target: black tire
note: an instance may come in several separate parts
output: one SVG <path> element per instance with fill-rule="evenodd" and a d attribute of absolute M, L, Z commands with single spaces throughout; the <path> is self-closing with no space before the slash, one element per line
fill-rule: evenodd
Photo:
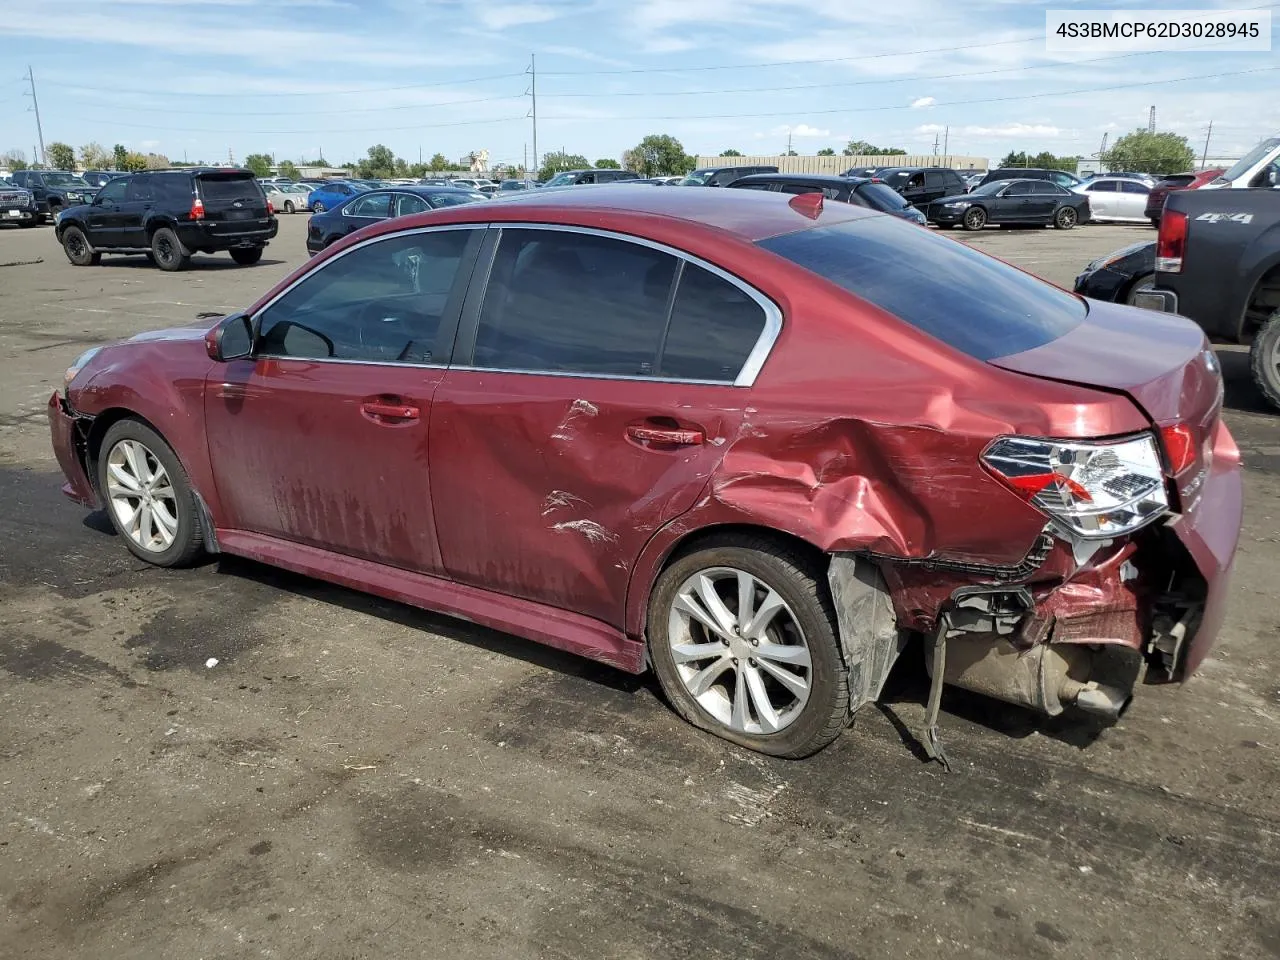
<path fill-rule="evenodd" d="M 695 726 L 748 749 L 774 756 L 794 759 L 809 756 L 832 742 L 849 722 L 848 673 L 841 654 L 836 622 L 823 574 L 807 556 L 769 537 L 726 536 L 707 541 L 695 551 L 677 557 L 660 575 L 650 598 L 647 635 L 650 662 L 670 703 L 681 716 Z M 808 699 L 793 720 L 773 734 L 737 732 L 703 708 L 682 681 L 669 641 L 671 609 L 681 586 L 698 571 L 719 567 L 732 567 L 750 574 L 773 590 L 786 602 L 802 632 L 811 658 Z"/>
<path fill-rule="evenodd" d="M 81 229 L 75 226 L 69 226 L 62 233 L 61 242 L 65 253 L 70 263 L 77 266 L 83 266 L 98 265 L 101 260 L 101 254 L 93 249 L 87 238 Z"/>
<path fill-rule="evenodd" d="M 325 207 L 323 203 L 319 201 L 313 203 L 311 210 L 315 214 L 321 214 L 325 212 Z"/>
<path fill-rule="evenodd" d="M 1152 227 L 1158 230 L 1160 226 L 1161 221 L 1159 217 L 1151 217 L 1150 220 Z"/>
<path fill-rule="evenodd" d="M 987 218 L 984 208 L 974 206 L 966 210 L 963 219 L 963 227 L 969 231 L 981 231 L 986 224 Z"/>
<path fill-rule="evenodd" d="M 113 527 L 131 553 L 148 563 L 163 567 L 176 567 L 188 565 L 203 551 L 204 535 L 196 499 L 184 469 L 169 445 L 155 430 L 138 420 L 122 419 L 109 427 L 99 448 L 97 463 L 98 489 Z M 172 544 L 164 551 L 149 550 L 138 544 L 123 526 L 108 492 L 108 462 L 111 451 L 124 439 L 143 444 L 167 474 L 175 496 L 177 527 Z"/>
<path fill-rule="evenodd" d="M 1259 329 L 1252 343 L 1249 354 L 1252 377 L 1260 392 L 1273 407 L 1280 411 L 1280 310 L 1277 310 Z"/>
<path fill-rule="evenodd" d="M 1153 288 L 1155 284 L 1155 277 L 1154 273 L 1147 273 L 1136 276 L 1126 289 L 1123 302 L 1129 305 L 1133 305 L 1135 295 L 1139 293 Z"/>
<path fill-rule="evenodd" d="M 296 209 L 295 204 L 291 201 L 285 201 L 283 208 L 286 213 L 291 214 L 295 213 Z"/>
<path fill-rule="evenodd" d="M 168 227 L 161 227 L 154 232 L 151 242 L 151 252 L 153 261 L 162 271 L 173 272 L 183 270 L 189 265 L 190 255 L 172 229 Z"/>
<path fill-rule="evenodd" d="M 254 265 L 262 259 L 264 247 L 254 247 L 243 249 L 231 249 L 230 253 L 234 261 L 238 264 L 244 266 Z"/>
<path fill-rule="evenodd" d="M 1069 230 L 1075 227 L 1078 221 L 1078 215 L 1075 209 L 1069 206 L 1062 206 L 1055 213 L 1053 219 L 1053 225 L 1055 229 L 1064 230 Z"/>

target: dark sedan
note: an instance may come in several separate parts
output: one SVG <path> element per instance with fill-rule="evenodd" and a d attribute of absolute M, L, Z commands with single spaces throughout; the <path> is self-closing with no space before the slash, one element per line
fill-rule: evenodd
<path fill-rule="evenodd" d="M 1154 287 L 1156 241 L 1139 241 L 1091 262 L 1075 280 L 1074 291 L 1086 297 L 1112 302 L 1134 304 L 1137 295 Z"/>
<path fill-rule="evenodd" d="M 923 225 L 926 221 L 924 215 L 898 193 L 881 181 L 872 178 L 799 174 L 772 173 L 745 176 L 729 184 L 729 188 L 758 190 L 798 195 L 820 192 L 826 199 L 849 203 L 886 213 Z"/>
<path fill-rule="evenodd" d="M 399 187 L 361 193 L 330 209 L 313 215 L 308 222 L 306 245 L 309 254 L 313 255 L 345 236 L 371 224 L 394 217 L 425 212 L 429 210 L 484 200 L 486 196 L 478 191 L 462 188 L 408 185 Z"/>
<path fill-rule="evenodd" d="M 990 224 L 1052 226 L 1058 229 L 1069 229 L 1089 219 L 1088 198 L 1074 193 L 1052 182 L 1044 180 L 989 181 L 967 193 L 942 198 L 928 205 L 926 215 L 930 222 L 946 228 L 962 225 L 966 230 L 977 231 Z"/>

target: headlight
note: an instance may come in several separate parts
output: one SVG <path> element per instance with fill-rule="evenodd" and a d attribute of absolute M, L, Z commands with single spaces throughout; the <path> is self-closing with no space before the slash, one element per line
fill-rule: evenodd
<path fill-rule="evenodd" d="M 66 399 L 69 387 L 79 373 L 100 351 L 102 347 L 92 347 L 82 353 L 64 373 L 62 396 Z"/>
<path fill-rule="evenodd" d="M 955 209 L 964 209 L 972 205 L 971 201 L 962 200 L 960 201 L 953 201 L 945 204 L 945 207 Z"/>
<path fill-rule="evenodd" d="M 1131 533 L 1168 511 L 1165 474 L 1154 435 L 1146 433 L 1118 441 L 1051 440 L 1022 437 L 999 437 L 982 453 L 981 461 L 996 479 L 1068 532 L 1083 539 L 1105 539 Z"/>

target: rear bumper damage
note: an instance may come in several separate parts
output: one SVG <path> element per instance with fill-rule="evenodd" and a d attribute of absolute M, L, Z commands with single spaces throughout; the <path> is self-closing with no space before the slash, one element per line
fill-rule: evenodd
<path fill-rule="evenodd" d="M 1072 707 L 1113 721 L 1123 713 L 1144 670 L 1147 684 L 1187 680 L 1205 658 L 1223 623 L 1231 570 L 1242 520 L 1243 486 L 1239 454 L 1226 428 L 1217 428 L 1213 456 L 1194 497 L 1182 510 L 1123 538 L 1106 541 L 1074 541 L 1047 529 L 1020 563 L 1000 567 L 953 559 L 901 559 L 875 554 L 833 553 L 828 573 L 850 676 L 854 710 L 876 699 L 907 635 L 914 632 L 926 637 L 932 669 L 942 681 L 1052 716 Z"/>

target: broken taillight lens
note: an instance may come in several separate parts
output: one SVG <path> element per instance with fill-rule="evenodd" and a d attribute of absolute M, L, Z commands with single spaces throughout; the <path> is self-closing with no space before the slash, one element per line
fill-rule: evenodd
<path fill-rule="evenodd" d="M 1001 437 L 992 442 L 981 456 L 982 463 L 996 479 L 1074 536 L 1089 539 L 1105 539 L 1130 533 L 1166 513 L 1169 505 L 1161 456 L 1153 434 L 1145 434 L 1114 441 L 1055 440 L 1021 437 Z"/>
<path fill-rule="evenodd" d="M 1196 463 L 1197 453 L 1193 430 L 1187 424 L 1176 424 L 1163 427 L 1160 432 L 1169 465 L 1169 475 L 1175 477 Z"/>
<path fill-rule="evenodd" d="M 1179 211 L 1164 211 L 1161 218 L 1157 242 L 1155 266 L 1157 272 L 1165 272 L 1172 273 L 1181 272 L 1188 225 L 1187 215 Z"/>

